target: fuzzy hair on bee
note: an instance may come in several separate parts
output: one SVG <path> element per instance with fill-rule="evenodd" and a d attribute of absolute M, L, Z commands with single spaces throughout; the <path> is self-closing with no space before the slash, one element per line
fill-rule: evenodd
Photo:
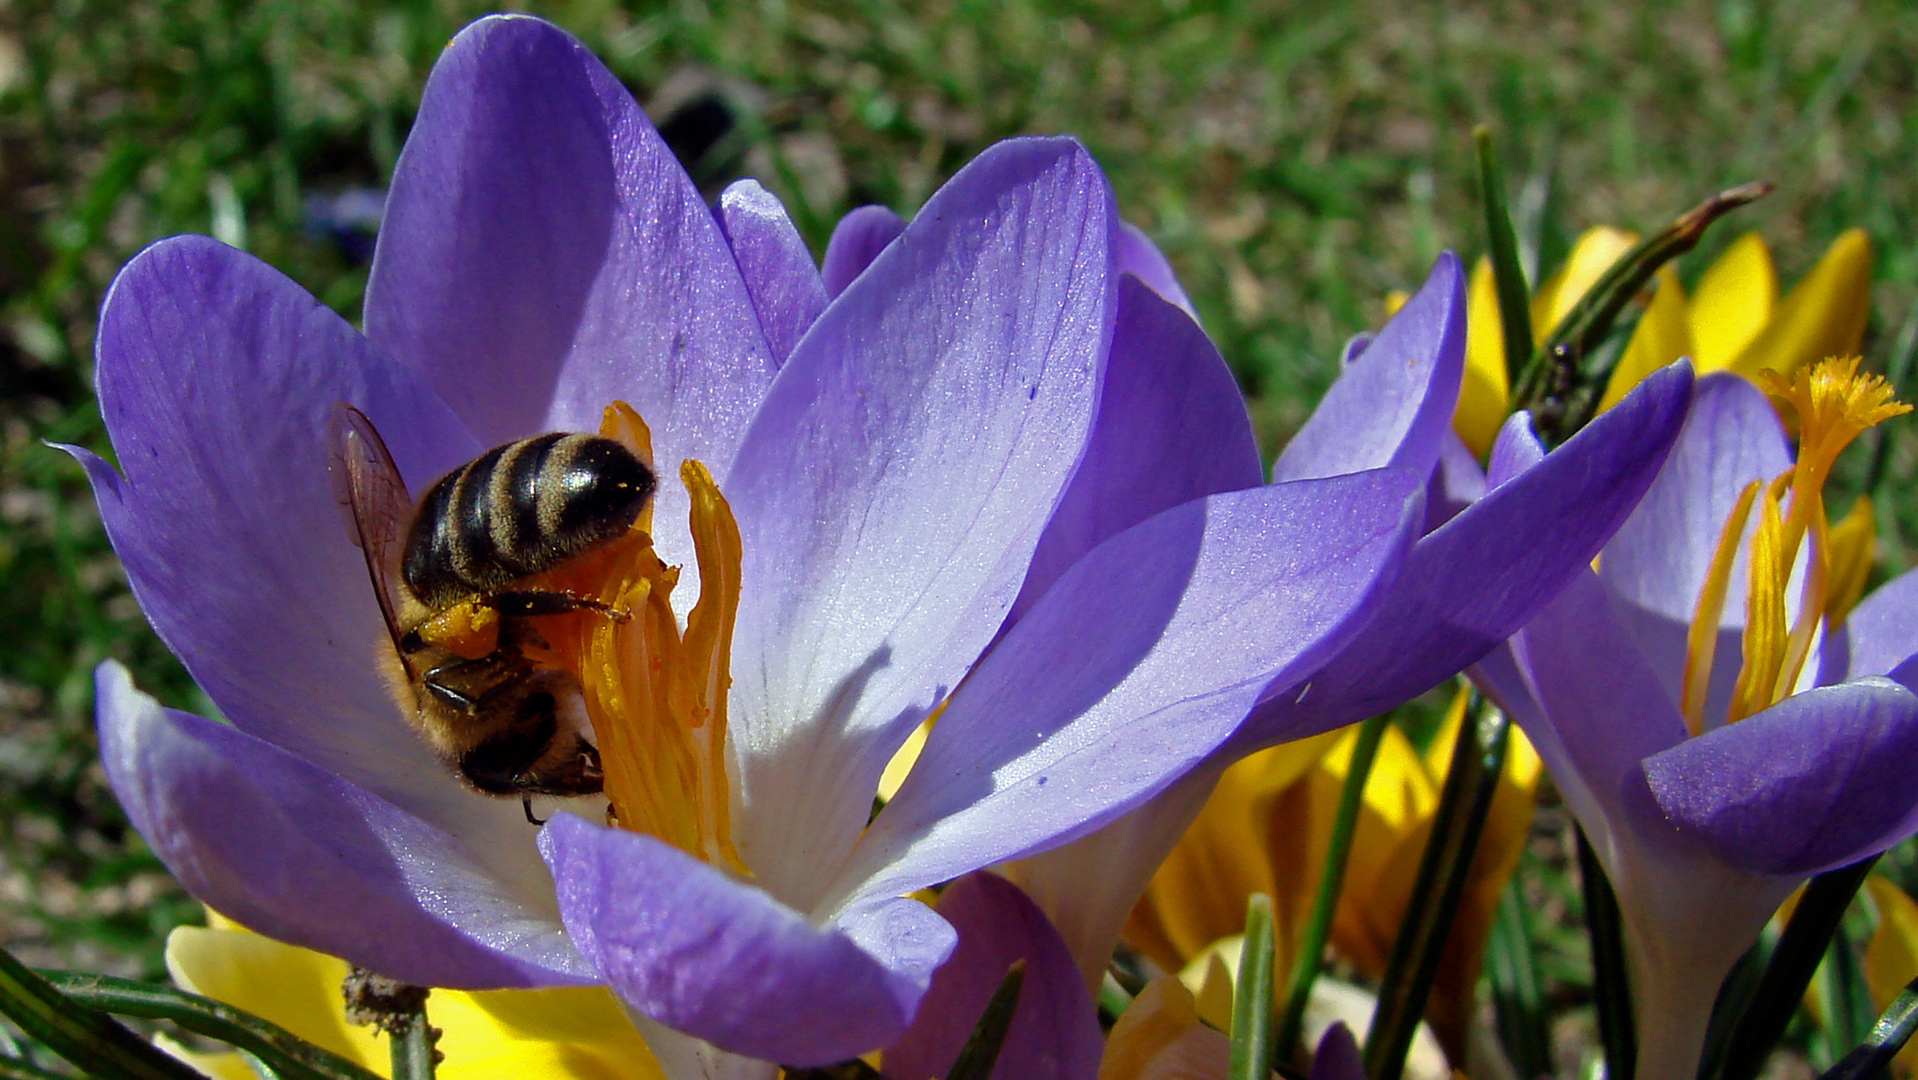
<path fill-rule="evenodd" d="M 625 617 L 594 600 L 538 586 L 534 579 L 626 534 L 649 504 L 657 484 L 653 469 L 625 446 L 596 434 L 548 433 L 496 446 L 435 481 L 415 505 L 375 425 L 355 407 L 342 402 L 336 411 L 333 462 L 353 541 L 362 551 L 392 648 L 381 657 L 408 719 L 458 777 L 483 794 L 521 798 L 530 822 L 532 795 L 574 796 L 600 793 L 604 780 L 574 675 L 535 664 L 528 653 L 546 646 L 538 628 L 541 618 L 586 610 L 611 618 Z"/>

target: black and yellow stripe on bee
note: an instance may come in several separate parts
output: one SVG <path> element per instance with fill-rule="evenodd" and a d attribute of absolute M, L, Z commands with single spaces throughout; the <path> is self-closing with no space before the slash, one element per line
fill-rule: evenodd
<path fill-rule="evenodd" d="M 498 446 L 439 480 L 427 493 L 405 543 L 401 569 L 406 585 L 421 602 L 437 610 L 464 597 L 505 591 L 513 582 L 552 568 L 593 547 L 617 537 L 630 527 L 652 494 L 655 481 L 650 469 L 616 441 L 592 435 L 550 433 Z"/>

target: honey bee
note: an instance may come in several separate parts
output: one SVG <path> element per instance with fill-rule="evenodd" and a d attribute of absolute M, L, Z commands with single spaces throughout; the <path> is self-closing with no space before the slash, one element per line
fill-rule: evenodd
<path fill-rule="evenodd" d="M 525 651 L 544 647 L 539 618 L 590 609 L 615 619 L 626 617 L 591 599 L 539 587 L 530 580 L 626 533 L 649 503 L 656 486 L 653 470 L 619 442 L 595 435 L 550 433 L 497 446 L 437 480 L 415 507 L 385 445 L 365 414 L 342 402 L 335 431 L 335 469 L 355 543 L 363 552 L 399 668 L 395 680 L 410 701 L 409 719 L 455 773 L 479 793 L 520 798 L 532 823 L 532 795 L 576 796 L 601 792 L 603 777 L 574 674 L 535 665 Z"/>

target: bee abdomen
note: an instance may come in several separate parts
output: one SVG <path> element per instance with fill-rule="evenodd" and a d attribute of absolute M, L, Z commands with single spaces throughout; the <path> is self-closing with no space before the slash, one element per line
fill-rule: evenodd
<path fill-rule="evenodd" d="M 403 551 L 402 574 L 409 588 L 428 606 L 438 607 L 462 596 L 503 591 L 510 583 L 551 568 L 588 549 L 617 537 L 630 527 L 654 491 L 653 472 L 616 441 L 596 436 L 554 433 L 504 444 L 442 478 L 428 491 Z"/>

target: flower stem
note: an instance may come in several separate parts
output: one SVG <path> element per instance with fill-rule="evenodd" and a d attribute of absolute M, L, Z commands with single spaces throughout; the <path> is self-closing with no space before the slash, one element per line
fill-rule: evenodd
<path fill-rule="evenodd" d="M 1298 1053 L 1305 1011 L 1323 964 L 1325 946 L 1338 903 L 1365 788 L 1387 723 L 1386 716 L 1376 716 L 1360 724 L 1331 833 L 1327 855 L 1305 932 L 1299 944 L 1288 984 L 1288 996 L 1277 1029 L 1275 1044 L 1279 1053 L 1291 1057 Z"/>
<path fill-rule="evenodd" d="M 9 1058 L 0 1058 L 0 1080 L 66 1080 L 66 1078 L 22 1061 Z"/>
<path fill-rule="evenodd" d="M 440 1032 L 428 1025 L 423 1002 L 418 1011 L 405 1023 L 395 1025 L 389 1032 L 393 1080 L 433 1080 L 438 1054 L 434 1046 Z"/>
<path fill-rule="evenodd" d="M 433 1046 L 441 1033 L 427 1023 L 426 1003 L 431 992 L 429 988 L 403 983 L 359 966 L 352 966 L 342 985 L 345 1018 L 350 1024 L 375 1027 L 389 1038 L 392 1080 L 432 1080 L 440 1056 Z"/>
<path fill-rule="evenodd" d="M 1733 1029 L 1722 1065 L 1712 1080 L 1755 1080 L 1800 1002 L 1844 914 L 1878 857 L 1872 857 L 1817 876 L 1808 884 L 1764 972 L 1756 993 Z"/>
<path fill-rule="evenodd" d="M 67 997 L 4 950 L 0 950 L 0 1012 L 17 1024 L 20 1030 L 90 1075 L 138 1080 L 203 1080 L 198 1073 L 156 1047 L 108 1015 Z"/>
<path fill-rule="evenodd" d="M 1571 436 L 1595 415 L 1609 374 L 1609 364 L 1587 364 L 1587 357 L 1596 352 L 1629 302 L 1638 295 L 1662 266 L 1695 247 L 1711 223 L 1730 211 L 1768 195 L 1777 185 L 1761 180 L 1720 191 L 1637 244 L 1618 259 L 1547 334 L 1525 364 L 1523 375 L 1513 381 L 1512 408 L 1531 408 L 1540 436 L 1551 446 Z"/>
<path fill-rule="evenodd" d="M 973 1031 L 947 1074 L 947 1080 L 985 1080 L 992 1076 L 1000 1053 L 1014 1020 L 1026 970 L 1026 961 L 1022 959 L 1013 963 L 985 1007 Z"/>
<path fill-rule="evenodd" d="M 1608 1080 L 1631 1080 L 1638 1056 L 1631 991 L 1619 907 L 1610 883 L 1582 827 L 1576 833 L 1582 897 L 1592 957 L 1594 997 Z"/>
<path fill-rule="evenodd" d="M 75 1000 L 108 1013 L 169 1021 L 186 1030 L 225 1043 L 253 1055 L 284 1080 L 378 1080 L 377 1074 L 303 1040 L 274 1024 L 225 1003 L 164 986 L 106 976 L 60 972 L 40 972 L 57 989 Z"/>
<path fill-rule="evenodd" d="M 1633 1027 L 1635 1058 L 1625 1059 L 1631 1074 L 1649 1080 L 1686 1080 L 1697 1075 L 1707 1035 L 1712 1004 L 1729 968 L 1656 957 L 1639 948 L 1632 955 L 1634 1021 Z M 1605 1075 L 1615 1075 L 1608 1056 Z"/>
<path fill-rule="evenodd" d="M 1509 720 L 1474 691 L 1460 730 L 1411 898 L 1386 968 L 1375 1012 L 1364 1043 L 1365 1071 L 1372 1080 L 1398 1080 L 1424 1010 L 1503 767 L 1510 729 Z"/>
<path fill-rule="evenodd" d="M 1914 979 L 1894 1000 L 1878 1021 L 1865 1041 L 1826 1072 L 1821 1080 L 1866 1080 L 1887 1075 L 1890 1063 L 1918 1028 L 1918 979 Z"/>

